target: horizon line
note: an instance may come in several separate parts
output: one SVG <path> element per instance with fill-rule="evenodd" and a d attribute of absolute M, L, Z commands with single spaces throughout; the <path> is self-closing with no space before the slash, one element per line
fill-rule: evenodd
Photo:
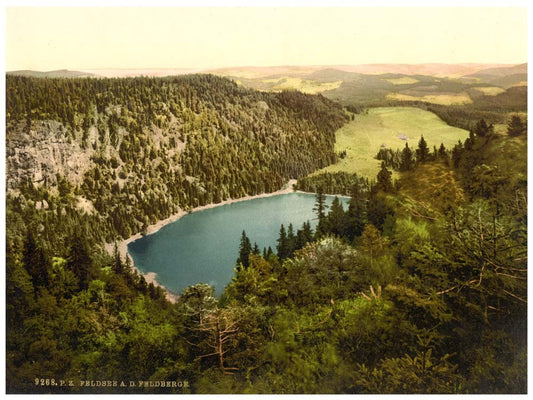
<path fill-rule="evenodd" d="M 141 70 L 216 70 L 238 68 L 301 68 L 340 67 L 371 66 L 403 65 L 408 66 L 435 65 L 447 65 L 451 66 L 458 65 L 519 65 L 528 64 L 528 60 L 521 62 L 417 62 L 413 63 L 399 62 L 388 62 L 360 63 L 352 64 L 348 63 L 334 64 L 290 64 L 268 65 L 238 65 L 226 66 L 204 67 L 113 67 L 92 67 L 88 68 L 82 67 L 62 67 L 51 69 L 38 69 L 26 68 L 6 69 L 5 73 L 21 71 L 44 72 L 69 71 L 79 71 L 110 70 L 131 70 L 129 71 Z"/>

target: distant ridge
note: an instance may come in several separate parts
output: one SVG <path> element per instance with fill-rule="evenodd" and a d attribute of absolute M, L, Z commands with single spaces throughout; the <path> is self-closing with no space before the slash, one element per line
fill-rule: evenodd
<path fill-rule="evenodd" d="M 32 77 L 38 77 L 61 78 L 68 78 L 89 77 L 93 77 L 98 76 L 91 73 L 79 71 L 72 71 L 65 69 L 60 70 L 56 70 L 44 72 L 39 71 L 27 70 L 8 71 L 6 74 L 11 75 L 23 76 Z"/>
<path fill-rule="evenodd" d="M 490 68 L 484 69 L 472 74 L 465 76 L 465 78 L 472 78 L 481 80 L 488 83 L 507 88 L 515 86 L 527 85 L 527 63 L 522 64 L 497 68 Z"/>
<path fill-rule="evenodd" d="M 425 63 L 423 64 L 371 64 L 349 65 L 320 65 L 298 66 L 272 66 L 268 67 L 256 66 L 229 67 L 223 68 L 124 68 L 90 69 L 79 71 L 72 71 L 65 69 L 44 72 L 29 70 L 8 71 L 7 74 L 12 75 L 39 77 L 129 77 L 142 76 L 159 77 L 198 73 L 209 73 L 217 75 L 237 77 L 253 79 L 276 76 L 301 76 L 327 70 L 331 73 L 334 70 L 338 71 L 371 75 L 386 74 L 419 75 L 442 77 L 458 77 L 476 78 L 489 76 L 493 79 L 506 77 L 513 75 L 527 74 L 527 64 L 488 64 L 470 63 L 456 64 L 434 63 Z"/>
<path fill-rule="evenodd" d="M 107 69 L 87 69 L 86 72 L 99 77 L 116 78 L 136 77 L 140 76 L 151 77 L 162 77 L 207 72 L 205 69 L 195 68 L 123 68 L 109 68 Z"/>
<path fill-rule="evenodd" d="M 255 78 L 280 75 L 295 74 L 308 74 L 319 71 L 328 70 L 335 70 L 339 71 L 372 75 L 385 74 L 421 75 L 441 77 L 460 77 L 466 75 L 471 75 L 484 70 L 512 68 L 518 67 L 514 64 L 491 64 L 469 63 L 456 64 L 434 63 L 426 63 L 422 64 L 372 64 L 350 65 L 296 66 L 254 67 L 238 67 L 214 69 L 206 71 L 219 75 Z"/>
<path fill-rule="evenodd" d="M 502 67 L 490 68 L 483 69 L 472 75 L 476 76 L 477 75 L 486 76 L 491 75 L 489 76 L 501 77 L 509 75 L 518 74 L 527 74 L 527 62 L 522 64 Z"/>

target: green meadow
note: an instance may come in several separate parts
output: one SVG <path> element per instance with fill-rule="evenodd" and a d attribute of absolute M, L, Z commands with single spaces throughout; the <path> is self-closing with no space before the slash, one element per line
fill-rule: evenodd
<path fill-rule="evenodd" d="M 374 158 L 382 146 L 393 149 L 403 149 L 406 141 L 414 151 L 422 134 L 431 150 L 442 143 L 450 150 L 459 140 L 464 141 L 468 136 L 468 131 L 454 127 L 448 125 L 433 113 L 416 108 L 406 107 L 384 107 L 369 109 L 367 114 L 354 114 L 354 120 L 347 124 L 336 132 L 336 152 L 346 151 L 346 156 L 335 164 L 316 172 L 316 174 L 323 172 L 337 172 L 342 171 L 350 173 L 354 173 L 371 178 L 375 178 L 380 168 L 381 162 Z"/>

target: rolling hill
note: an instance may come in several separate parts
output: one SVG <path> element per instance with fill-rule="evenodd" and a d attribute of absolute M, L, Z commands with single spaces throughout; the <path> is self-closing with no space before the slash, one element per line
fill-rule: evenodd
<path fill-rule="evenodd" d="M 8 75 L 19 76 L 31 77 L 42 78 L 70 78 L 93 77 L 97 75 L 88 72 L 80 71 L 73 71 L 65 69 L 60 70 L 56 70 L 44 72 L 39 71 L 27 70 L 8 71 L 6 74 Z"/>

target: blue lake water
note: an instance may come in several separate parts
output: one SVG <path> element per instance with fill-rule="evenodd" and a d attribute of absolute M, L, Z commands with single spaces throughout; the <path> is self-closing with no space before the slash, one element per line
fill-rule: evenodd
<path fill-rule="evenodd" d="M 197 283 L 207 283 L 215 287 L 217 296 L 221 294 L 233 276 L 242 232 L 244 229 L 252 244 L 256 242 L 261 250 L 270 245 L 275 253 L 281 223 L 287 228 L 291 222 L 295 232 L 302 227 L 303 223 L 309 221 L 314 230 L 317 222 L 314 210 L 315 194 L 291 193 L 248 200 L 216 207 L 188 214 L 176 221 L 165 226 L 155 233 L 141 238 L 128 245 L 128 251 L 137 267 L 144 273 L 153 272 L 157 274 L 157 281 L 176 294 L 180 294 L 183 289 Z M 349 198 L 340 198 L 346 211 Z M 328 195 L 326 203 L 331 204 L 333 197 Z"/>

